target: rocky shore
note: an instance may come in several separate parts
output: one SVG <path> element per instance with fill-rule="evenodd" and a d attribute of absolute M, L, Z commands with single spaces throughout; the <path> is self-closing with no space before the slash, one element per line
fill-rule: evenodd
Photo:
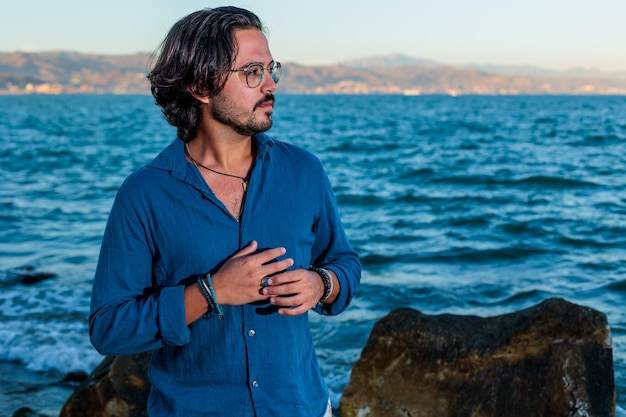
<path fill-rule="evenodd" d="M 447 314 L 431 316 L 412 309 L 396 309 L 376 323 L 359 360 L 354 366 L 350 381 L 343 394 L 338 415 L 345 417 L 408 417 L 429 416 L 446 417 L 469 416 L 494 417 L 540 416 L 587 417 L 615 417 L 616 404 L 611 335 L 606 316 L 600 312 L 559 299 L 549 299 L 537 305 L 514 313 L 488 318 Z M 149 353 L 135 355 L 108 357 L 76 388 L 76 381 L 83 378 L 78 374 L 59 380 L 58 376 L 42 375 L 36 382 L 15 364 L 0 364 L 0 372 L 12 378 L 13 386 L 4 386 L 0 392 L 24 392 L 24 404 L 9 403 L 7 408 L 18 410 L 11 417 L 144 417 L 149 384 L 146 375 Z M 67 398 L 59 414 L 56 406 L 62 398 Z"/>

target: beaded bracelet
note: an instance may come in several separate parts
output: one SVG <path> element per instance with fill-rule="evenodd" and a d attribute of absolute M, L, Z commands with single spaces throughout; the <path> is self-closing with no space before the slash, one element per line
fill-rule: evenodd
<path fill-rule="evenodd" d="M 211 297 L 207 287 L 204 282 L 203 280 L 203 276 L 199 275 L 197 279 L 197 283 L 208 304 L 207 311 L 203 316 L 206 320 L 207 319 L 211 316 L 210 315 L 214 310 Z"/>
<path fill-rule="evenodd" d="M 318 303 L 321 304 L 331 296 L 333 292 L 333 281 L 331 276 L 327 270 L 323 268 L 314 267 L 310 265 L 308 269 L 317 273 L 318 273 L 322 280 L 324 287 L 324 292 Z"/>
<path fill-rule="evenodd" d="M 214 291 L 210 273 L 207 273 L 204 277 L 199 275 L 198 279 L 198 283 L 200 287 L 202 292 L 206 299 L 209 305 L 210 311 L 215 311 L 217 314 L 220 320 L 224 319 L 223 311 L 220 305 L 217 301 Z"/>

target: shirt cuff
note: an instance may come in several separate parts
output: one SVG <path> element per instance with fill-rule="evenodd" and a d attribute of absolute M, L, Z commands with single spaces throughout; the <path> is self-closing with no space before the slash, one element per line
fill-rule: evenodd
<path fill-rule="evenodd" d="M 157 324 L 164 344 L 169 345 L 182 346 L 190 342 L 190 330 L 186 323 L 186 317 L 184 299 L 184 295 L 185 285 L 172 287 L 165 287 L 160 291 L 158 303 L 158 311 Z"/>
<path fill-rule="evenodd" d="M 353 291 L 348 280 L 345 276 L 342 271 L 339 271 L 335 268 L 325 266 L 326 269 L 331 270 L 337 277 L 339 284 L 339 289 L 334 289 L 339 291 L 339 293 L 334 301 L 329 304 L 325 304 L 321 303 L 316 305 L 313 310 L 322 315 L 326 315 L 333 316 L 342 313 L 348 306 L 354 295 Z"/>

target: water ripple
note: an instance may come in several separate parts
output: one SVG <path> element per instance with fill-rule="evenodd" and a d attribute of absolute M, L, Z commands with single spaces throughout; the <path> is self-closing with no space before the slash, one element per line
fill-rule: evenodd
<path fill-rule="evenodd" d="M 475 314 L 485 316 L 508 313 L 556 296 L 606 312 L 614 330 L 614 357 L 619 410 L 626 406 L 626 283 L 626 123 L 626 100 L 622 97 L 517 97 L 277 96 L 272 136 L 311 149 L 323 162 L 335 191 L 345 229 L 362 258 L 364 277 L 356 299 L 345 314 L 331 319 L 312 316 L 312 328 L 335 404 L 374 322 L 395 307 L 408 306 L 429 313 Z M 167 125 L 150 97 L 114 96 L 26 96 L 0 98 L 0 287 L 0 360 L 17 360 L 36 370 L 92 367 L 100 358 L 89 345 L 85 321 L 91 280 L 107 215 L 119 185 L 129 173 L 148 162 L 174 138 L 174 129 Z M 52 273 L 56 278 L 27 287 L 11 274 L 22 267 Z"/>

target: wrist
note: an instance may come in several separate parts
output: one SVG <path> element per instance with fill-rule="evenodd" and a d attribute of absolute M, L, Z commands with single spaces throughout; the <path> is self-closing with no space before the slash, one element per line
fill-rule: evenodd
<path fill-rule="evenodd" d="M 210 273 L 206 273 L 206 274 L 198 276 L 197 280 L 198 286 L 202 293 L 205 298 L 208 305 L 207 316 L 212 312 L 216 312 L 220 320 L 224 318 L 221 306 L 218 302 L 215 293 L 212 280 L 212 277 Z"/>
<path fill-rule="evenodd" d="M 310 265 L 309 270 L 317 273 L 321 279 L 323 284 L 324 290 L 322 295 L 318 302 L 321 304 L 325 302 L 332 296 L 334 288 L 333 287 L 333 280 L 331 275 L 327 269 L 323 268 L 315 267 Z"/>

